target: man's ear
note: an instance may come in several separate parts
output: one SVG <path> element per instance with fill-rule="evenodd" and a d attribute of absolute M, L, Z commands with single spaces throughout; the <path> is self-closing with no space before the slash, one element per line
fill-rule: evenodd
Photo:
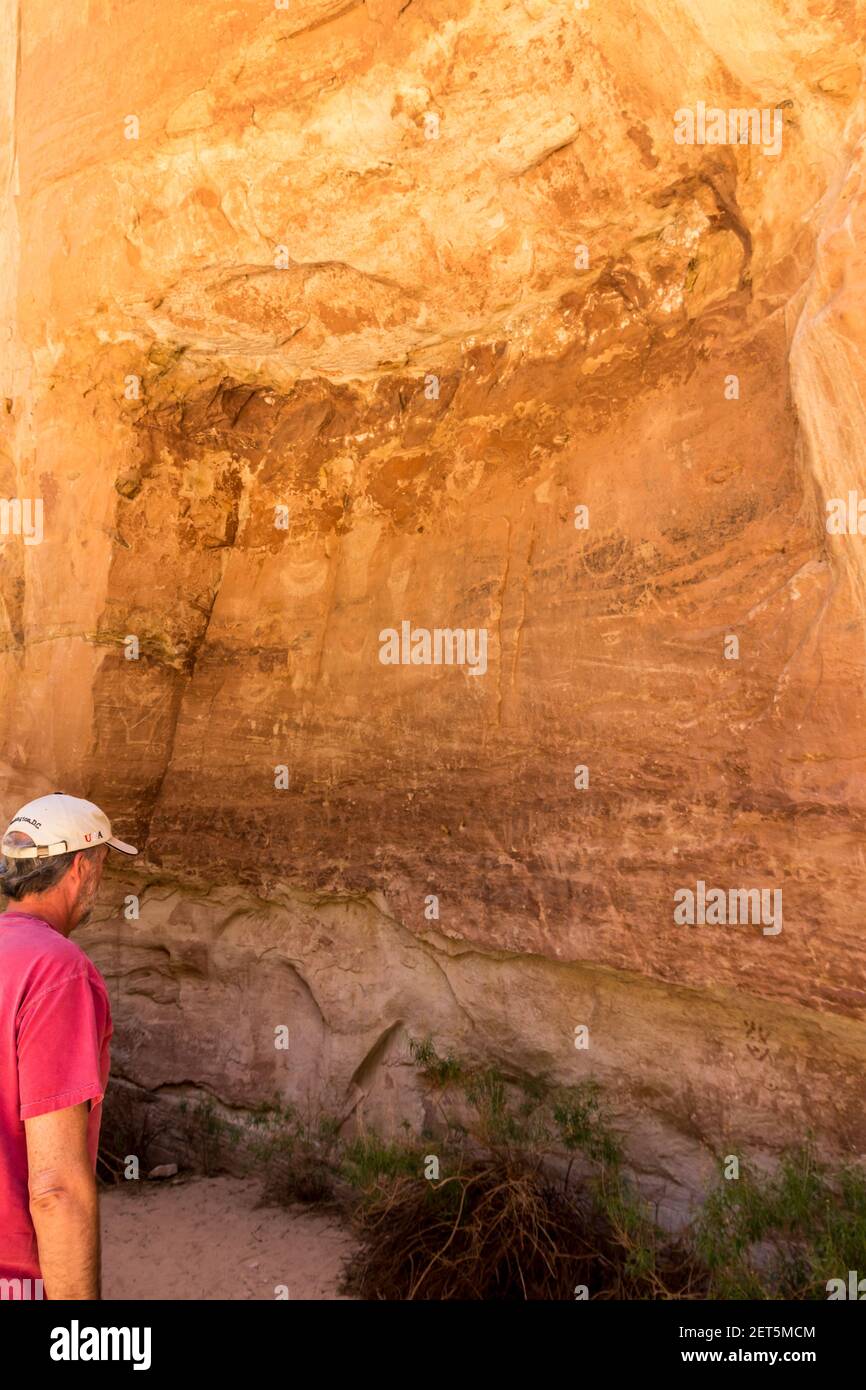
<path fill-rule="evenodd" d="M 78 851 L 75 856 L 72 866 L 79 880 L 86 876 L 86 856 L 83 851 Z"/>

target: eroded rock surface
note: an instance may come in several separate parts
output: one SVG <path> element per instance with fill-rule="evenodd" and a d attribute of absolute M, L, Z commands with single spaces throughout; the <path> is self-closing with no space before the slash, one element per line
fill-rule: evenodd
<path fill-rule="evenodd" d="M 295 0 L 287 11 L 264 4 L 64 7 L 33 0 L 5 21 L 3 276 L 3 496 L 44 500 L 44 539 L 1 538 L 3 810 L 55 786 L 100 800 L 146 852 L 142 871 L 110 883 L 113 904 L 140 892 L 141 920 L 112 919 L 89 938 L 114 983 L 117 1067 L 141 1086 L 204 1085 L 235 1106 L 277 1090 L 390 1123 L 424 1119 L 402 1063 L 406 1037 L 423 1033 L 511 1068 L 607 1082 L 641 1161 L 665 1180 L 697 1180 L 720 1143 L 775 1147 L 815 1123 L 828 1150 L 864 1152 L 864 625 L 866 536 L 827 534 L 826 500 L 865 490 L 864 5 L 642 3 L 637 10 L 556 0 Z M 674 923 L 674 893 L 697 884 L 783 890 L 784 930 Z M 487 630 L 488 669 L 380 663 L 380 632 L 402 625 Z M 676 144 L 675 112 L 698 105 L 775 111 L 783 146 Z M 273 1055 L 273 1027 L 286 1021 L 297 1039 L 290 1066 Z M 590 1024 L 590 1052 L 572 1046 L 579 1023 Z"/>

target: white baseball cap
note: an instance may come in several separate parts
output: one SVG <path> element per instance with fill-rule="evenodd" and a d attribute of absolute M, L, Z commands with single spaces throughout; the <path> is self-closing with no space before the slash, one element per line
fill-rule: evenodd
<path fill-rule="evenodd" d="M 103 842 L 124 854 L 135 855 L 138 849 L 112 836 L 111 824 L 104 812 L 92 802 L 57 792 L 38 798 L 26 804 L 12 818 L 0 842 L 0 855 L 10 859 L 42 858 L 92 848 Z M 31 842 L 30 846 L 19 843 L 22 836 L 28 836 Z"/>

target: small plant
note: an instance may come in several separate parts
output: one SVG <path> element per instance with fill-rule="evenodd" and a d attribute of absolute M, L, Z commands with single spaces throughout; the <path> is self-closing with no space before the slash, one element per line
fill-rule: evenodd
<path fill-rule="evenodd" d="M 107 1184 L 124 1182 L 127 1158 L 134 1155 L 138 1160 L 140 1172 L 146 1172 L 156 1164 L 153 1107 L 146 1094 L 139 1096 L 123 1087 L 111 1088 L 107 1093 L 101 1127 L 97 1171 L 99 1180 Z"/>
<path fill-rule="evenodd" d="M 356 1137 L 345 1145 L 341 1158 L 341 1171 L 346 1180 L 365 1200 L 375 1193 L 383 1179 L 392 1179 L 402 1175 L 420 1177 L 422 1170 L 422 1155 L 416 1146 L 410 1143 L 386 1143 L 373 1133 Z"/>
<path fill-rule="evenodd" d="M 726 1299 L 752 1298 L 825 1299 L 827 1282 L 863 1266 L 866 1247 L 866 1173 L 852 1166 L 833 1176 L 818 1160 L 811 1140 L 784 1153 L 776 1174 L 762 1175 L 753 1167 L 741 1162 L 739 1178 L 721 1180 L 718 1188 L 707 1196 L 695 1227 L 695 1248 L 710 1270 L 713 1296 Z"/>
<path fill-rule="evenodd" d="M 331 1200 L 334 1195 L 335 1166 L 331 1159 L 338 1140 L 339 1123 L 331 1117 L 303 1117 L 295 1104 L 277 1104 L 260 1106 L 248 1122 L 253 1137 L 247 1137 L 246 1146 L 254 1155 L 265 1175 L 261 1200 L 262 1205 L 284 1205 L 294 1202 L 313 1204 Z"/>
<path fill-rule="evenodd" d="M 205 1176 L 211 1176 L 220 1171 L 220 1161 L 223 1145 L 229 1143 L 235 1145 L 240 1141 L 241 1130 L 237 1126 L 225 1120 L 218 1111 L 212 1096 L 207 1095 L 200 1098 L 192 1110 L 185 1100 L 180 1102 L 178 1110 L 184 1121 L 182 1125 L 184 1140 L 196 1159 Z"/>
<path fill-rule="evenodd" d="M 621 1146 L 604 1118 L 598 1082 L 587 1080 L 568 1090 L 561 1090 L 553 1106 L 553 1119 L 561 1142 L 570 1152 L 581 1151 L 589 1159 L 611 1168 L 618 1168 L 623 1158 Z"/>
<path fill-rule="evenodd" d="M 421 1040 L 409 1039 L 410 1052 L 413 1062 L 422 1070 L 422 1074 L 430 1081 L 439 1086 L 445 1086 L 457 1081 L 462 1077 L 464 1068 L 450 1050 L 445 1058 L 439 1057 L 430 1038 Z"/>

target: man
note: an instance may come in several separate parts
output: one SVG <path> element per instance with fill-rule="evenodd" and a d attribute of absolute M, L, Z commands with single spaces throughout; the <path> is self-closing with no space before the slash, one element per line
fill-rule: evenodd
<path fill-rule="evenodd" d="M 108 817 L 91 802 L 55 792 L 26 804 L 13 818 L 0 844 L 0 889 L 12 902 L 0 918 L 0 1295 L 57 1299 L 100 1299 L 100 1257 L 98 1203 L 95 1173 L 102 1102 L 109 1074 L 109 1040 L 113 1031 L 108 997 L 103 978 L 81 948 L 69 940 L 70 933 L 90 918 L 109 848 L 134 856 L 136 849 L 113 837 Z"/>

